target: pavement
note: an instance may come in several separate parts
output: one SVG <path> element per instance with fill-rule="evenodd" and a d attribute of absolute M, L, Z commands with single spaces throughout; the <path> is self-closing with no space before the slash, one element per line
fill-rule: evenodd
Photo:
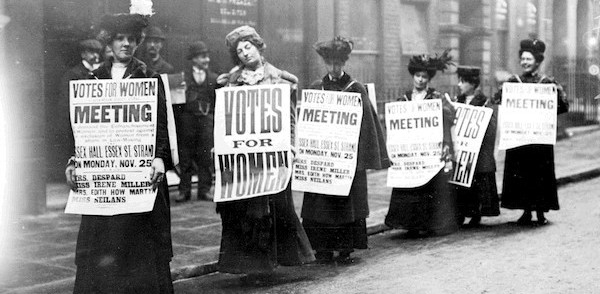
<path fill-rule="evenodd" d="M 63 214 L 68 188 L 63 183 L 51 183 L 46 186 L 49 211 L 43 215 L 22 217 L 10 223 L 10 232 L 8 239 L 0 241 L 9 244 L 9 250 L 0 256 L 0 293 L 72 293 L 76 269 L 74 262 L 74 255 L 80 215 Z M 202 275 L 216 271 L 216 264 L 220 244 L 221 224 L 219 215 L 215 211 L 215 204 L 207 201 L 194 201 L 183 203 L 175 203 L 176 185 L 170 188 L 172 201 L 171 213 L 174 256 L 171 265 L 173 279 L 177 280 Z M 557 179 L 560 186 L 600 176 L 600 126 L 569 128 L 565 132 L 571 137 L 558 141 L 555 147 L 555 162 Z M 391 188 L 386 187 L 386 170 L 368 172 L 370 216 L 367 220 L 368 231 L 371 235 L 388 229 L 383 223 L 388 207 Z M 498 152 L 496 157 L 498 165 L 497 179 L 499 189 L 501 187 L 504 158 L 504 152 Z M 302 193 L 294 191 L 294 199 L 298 215 L 302 202 Z M 169 185 L 175 185 L 179 180 L 172 174 L 168 176 Z"/>

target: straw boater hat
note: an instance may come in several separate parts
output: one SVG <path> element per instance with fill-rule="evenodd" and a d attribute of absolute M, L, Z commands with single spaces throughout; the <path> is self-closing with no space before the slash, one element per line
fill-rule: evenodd
<path fill-rule="evenodd" d="M 529 52 L 533 55 L 537 62 L 542 62 L 544 59 L 544 54 L 546 47 L 545 43 L 543 41 L 536 39 L 525 39 L 520 42 L 520 45 L 519 56 L 524 52 Z"/>
<path fill-rule="evenodd" d="M 456 74 L 457 72 L 458 77 L 467 82 L 475 85 L 479 85 L 480 83 L 480 76 L 481 70 L 479 67 L 471 66 L 458 66 L 457 69 Z"/>
<path fill-rule="evenodd" d="M 349 56 L 353 49 L 353 42 L 346 38 L 337 35 L 334 39 L 315 43 L 313 47 L 316 51 L 324 60 L 329 61 L 333 61 L 335 60 L 343 62 L 347 61 L 349 58 Z"/>
<path fill-rule="evenodd" d="M 430 79 L 434 77 L 437 71 L 442 71 L 446 70 L 449 66 L 454 64 L 451 62 L 452 58 L 449 54 L 450 50 L 451 49 L 447 49 L 440 54 L 435 54 L 434 56 L 426 55 L 416 55 L 412 57 L 409 61 L 408 68 L 409 74 L 413 75 L 417 72 L 421 71 L 425 71 L 429 74 Z"/>

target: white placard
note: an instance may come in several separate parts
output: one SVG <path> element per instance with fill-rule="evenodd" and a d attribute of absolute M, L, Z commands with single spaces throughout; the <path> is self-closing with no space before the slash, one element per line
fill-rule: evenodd
<path fill-rule="evenodd" d="M 345 196 L 349 194 L 356 170 L 359 140 L 363 109 L 363 102 L 360 93 L 333 91 L 309 90 L 302 90 L 301 105 L 298 118 L 296 138 L 297 158 L 294 167 L 294 174 L 292 184 L 294 190 L 331 195 Z"/>
<path fill-rule="evenodd" d="M 442 101 L 438 99 L 430 100 L 386 103 L 385 107 L 387 134 L 387 148 L 389 157 L 391 161 L 391 166 L 388 170 L 387 185 L 391 187 L 406 188 L 413 188 L 422 186 L 429 182 L 444 166 L 442 159 L 443 125 Z"/>
<path fill-rule="evenodd" d="M 485 134 L 493 113 L 492 109 L 485 107 L 480 107 L 459 103 L 452 103 L 456 110 L 456 116 L 453 130 L 454 148 L 456 164 L 450 183 L 466 187 L 471 186 L 477 163 L 481 147 Z"/>
<path fill-rule="evenodd" d="M 554 145 L 556 141 L 557 111 L 557 89 L 555 84 L 515 83 L 504 83 L 502 93 L 502 103 L 499 107 L 499 149 L 504 150 L 526 145 L 535 144 L 543 144 Z"/>
<path fill-rule="evenodd" d="M 71 191 L 64 213 L 95 215 L 111 215 L 146 212 L 152 210 L 157 192 L 150 184 L 151 165 L 155 155 L 155 149 L 157 121 L 157 97 L 159 89 L 158 79 L 153 78 L 141 79 L 101 80 L 82 80 L 69 82 L 70 116 L 75 142 L 75 157 L 77 192 Z"/>
<path fill-rule="evenodd" d="M 290 86 L 285 84 L 277 85 L 227 87 L 216 90 L 214 141 L 215 170 L 216 176 L 214 202 L 232 201 L 277 193 L 285 190 L 290 180 L 292 168 L 290 112 Z"/>

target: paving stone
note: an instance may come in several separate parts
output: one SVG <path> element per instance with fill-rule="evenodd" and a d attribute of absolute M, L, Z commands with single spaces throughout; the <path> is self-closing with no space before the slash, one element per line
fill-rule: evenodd
<path fill-rule="evenodd" d="M 19 250 L 15 250 L 12 255 L 15 258 L 34 261 L 46 260 L 70 254 L 74 254 L 75 250 L 75 243 L 71 242 L 66 244 L 44 243 L 37 243 L 30 246 L 19 248 Z"/>
<path fill-rule="evenodd" d="M 28 262 L 19 260 L 19 261 L 14 260 L 4 265 L 10 270 L 5 270 L 2 276 L 2 281 L 0 281 L 0 287 L 13 288 L 18 288 L 36 285 L 73 277 L 75 273 L 74 269 L 65 268 L 39 263 Z"/>
<path fill-rule="evenodd" d="M 220 225 L 215 227 L 194 229 L 188 230 L 173 231 L 172 234 L 173 243 L 177 244 L 202 247 L 205 246 L 215 246 L 220 244 L 221 229 Z"/>
<path fill-rule="evenodd" d="M 208 263 L 213 262 L 218 260 L 219 246 L 213 246 L 209 247 L 206 247 L 201 250 L 189 252 L 184 255 L 175 255 L 171 263 L 171 267 L 172 269 L 185 266 L 194 265 L 199 265 Z"/>

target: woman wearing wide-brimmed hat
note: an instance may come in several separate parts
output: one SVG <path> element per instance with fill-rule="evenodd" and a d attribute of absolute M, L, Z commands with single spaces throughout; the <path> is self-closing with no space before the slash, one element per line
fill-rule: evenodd
<path fill-rule="evenodd" d="M 469 226 L 479 226 L 482 216 L 497 216 L 500 214 L 499 201 L 495 176 L 496 166 L 494 154 L 494 147 L 496 135 L 498 107 L 482 93 L 479 87 L 480 81 L 481 69 L 477 67 L 467 66 L 457 66 L 458 84 L 460 93 L 455 102 L 480 107 L 487 107 L 493 110 L 493 114 L 485 133 L 480 150 L 476 165 L 471 187 L 457 187 L 457 197 L 461 223 L 464 217 L 470 217 Z"/>
<path fill-rule="evenodd" d="M 506 150 L 501 206 L 510 209 L 524 209 L 523 215 L 518 219 L 517 224 L 522 225 L 543 225 L 547 223 L 544 213 L 553 210 L 559 210 L 554 161 L 554 145 L 533 144 Z M 555 79 L 539 73 L 539 68 L 544 59 L 545 45 L 540 39 L 526 39 L 521 41 L 519 54 L 520 58 L 520 64 L 523 70 L 521 75 L 512 76 L 507 82 L 520 83 L 551 83 L 557 85 L 557 113 L 560 114 L 568 111 L 568 103 L 565 92 Z M 495 101 L 500 104 L 502 96 L 502 91 L 498 91 L 495 96 Z M 536 211 L 537 217 L 537 222 L 532 222 L 532 211 Z"/>
<path fill-rule="evenodd" d="M 290 184 L 286 189 L 279 193 L 242 200 L 217 203 L 217 212 L 221 215 L 223 228 L 218 268 L 220 272 L 248 274 L 247 278 L 252 281 L 256 278 L 273 271 L 277 265 L 292 266 L 314 261 L 314 256 L 305 232 L 295 212 Z M 292 87 L 290 106 L 290 111 L 292 127 L 292 143 L 294 134 L 297 78 L 293 75 L 277 68 L 266 61 L 263 55 L 266 45 L 264 41 L 254 28 L 246 25 L 235 29 L 226 36 L 227 45 L 233 62 L 236 66 L 228 75 L 218 77 L 220 82 L 225 82 L 227 87 L 254 85 L 283 84 L 288 84 Z"/>
<path fill-rule="evenodd" d="M 158 191 L 152 211 L 144 213 L 136 213 L 107 216 L 83 215 L 81 221 L 77 242 L 75 261 L 77 268 L 74 293 L 172 293 L 173 289 L 169 264 L 173 255 L 171 241 L 168 187 L 164 177 L 165 170 L 170 167 L 171 158 L 168 138 L 165 94 L 161 85 L 158 94 L 155 158 L 152 163 L 152 183 L 158 186 Z M 137 14 L 104 15 L 101 22 L 102 36 L 113 52 L 113 57 L 105 62 L 93 72 L 93 79 L 131 79 L 155 77 L 154 73 L 148 69 L 144 63 L 132 56 L 142 38 L 142 30 L 147 24 L 147 17 Z M 67 182 L 76 190 L 74 178 L 75 170 L 74 164 L 68 164 L 66 172 Z"/>
<path fill-rule="evenodd" d="M 366 219 L 369 214 L 366 169 L 383 169 L 389 166 L 383 132 L 376 113 L 369 99 L 364 86 L 349 75 L 344 69 L 345 64 L 348 59 L 353 47 L 353 42 L 340 36 L 333 39 L 316 43 L 313 47 L 322 58 L 327 68 L 327 73 L 323 78 L 311 84 L 310 89 L 361 93 L 363 112 L 359 138 L 356 171 L 349 194 L 345 196 L 337 196 L 305 192 L 302 211 L 303 224 L 313 247 L 316 251 L 316 257 L 319 262 L 328 262 L 333 261 L 334 250 L 338 252 L 337 262 L 350 263 L 354 261 L 349 254 L 356 249 L 367 249 Z"/>
<path fill-rule="evenodd" d="M 455 193 L 448 182 L 451 174 L 453 154 L 453 146 L 451 130 L 455 117 L 455 109 L 442 93 L 429 86 L 429 83 L 438 70 L 445 70 L 451 63 L 451 58 L 446 50 L 440 55 L 429 56 L 425 55 L 414 56 L 409 60 L 408 71 L 412 76 L 413 88 L 397 100 L 402 101 L 412 101 L 438 99 L 442 101 L 443 115 L 443 143 L 440 152 L 442 156 L 441 160 L 445 161 L 446 167 L 440 170 L 436 176 L 423 186 L 415 188 L 393 188 L 388 213 L 385 219 L 385 224 L 393 228 L 406 229 L 408 237 L 416 237 L 429 234 L 446 234 L 458 230 Z"/>

